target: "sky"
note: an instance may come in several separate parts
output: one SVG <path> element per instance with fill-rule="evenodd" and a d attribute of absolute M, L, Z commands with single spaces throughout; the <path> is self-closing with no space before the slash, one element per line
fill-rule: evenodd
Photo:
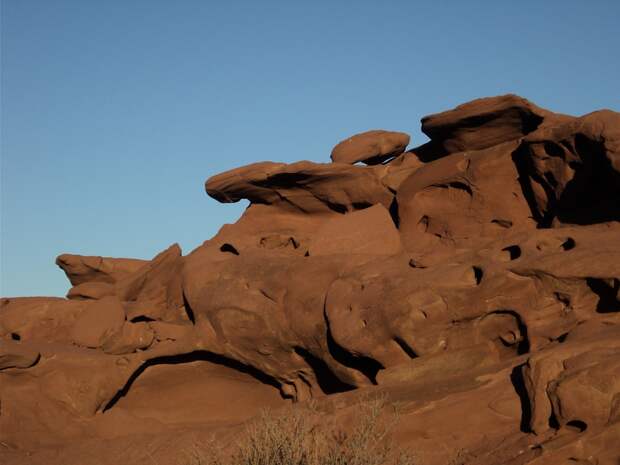
<path fill-rule="evenodd" d="M 205 179 L 225 170 L 263 160 L 328 162 L 332 146 L 351 135 L 369 129 L 400 130 L 412 135 L 412 147 L 427 140 L 420 132 L 420 118 L 480 97 L 514 92 L 552 111 L 578 115 L 603 108 L 620 111 L 620 31 L 617 26 L 620 4 L 617 0 L 582 1 L 562 0 L 506 2 L 489 1 L 298 1 L 18 0 L 1 0 L 0 296 L 65 295 L 71 285 L 54 262 L 60 253 L 149 258 L 177 241 L 186 254 L 216 233 L 223 223 L 235 222 L 247 204 L 219 204 L 204 193 Z"/>

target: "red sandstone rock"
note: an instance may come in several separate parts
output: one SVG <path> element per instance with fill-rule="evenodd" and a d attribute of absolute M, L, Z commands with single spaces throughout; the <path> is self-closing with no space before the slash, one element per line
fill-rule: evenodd
<path fill-rule="evenodd" d="M 478 99 L 458 106 L 452 110 L 424 117 L 422 121 L 422 130 L 432 141 L 437 143 L 448 153 L 485 149 L 501 143 L 518 139 L 535 130 L 542 125 L 555 124 L 559 121 L 566 121 L 571 119 L 565 115 L 558 115 L 538 107 L 525 99 L 509 94 L 502 96 Z"/>
<path fill-rule="evenodd" d="M 370 165 L 380 163 L 402 153 L 406 148 L 410 141 L 410 136 L 404 133 L 379 130 L 373 130 L 354 135 L 344 140 L 337 144 L 332 151 L 331 158 L 333 162 L 341 163 L 354 164 L 358 162 L 363 162 Z"/>
<path fill-rule="evenodd" d="M 125 318 L 125 313 L 120 303 L 116 297 L 108 297 L 91 304 L 86 309 L 79 317 L 73 327 L 72 334 L 73 341 L 78 345 L 85 347 L 96 348 L 101 347 L 106 343 L 109 338 L 114 337 L 117 332 L 121 331 Z"/>
<path fill-rule="evenodd" d="M 39 360 L 39 354 L 37 351 L 30 348 L 25 344 L 13 341 L 0 339 L 0 370 L 8 368 L 28 368 L 34 365 Z"/>
<path fill-rule="evenodd" d="M 83 464 L 95 455 L 103 462 L 153 463 L 151 449 L 161 465 L 177 463 L 183 452 L 214 433 L 223 445 L 234 443 L 244 422 L 266 407 L 275 408 L 294 402 L 302 410 L 312 401 L 309 417 L 347 427 L 360 399 L 382 393 L 401 406 L 400 421 L 394 431 L 396 442 L 414 451 L 421 464 L 516 465 L 558 463 L 616 465 L 620 456 L 620 220 L 618 197 L 620 116 L 606 110 L 575 118 L 552 113 L 511 95 L 477 100 L 423 119 L 422 127 L 432 141 L 405 154 L 405 135 L 365 133 L 335 147 L 332 164 L 262 162 L 211 177 L 206 184 L 207 194 L 222 202 L 251 201 L 243 216 L 184 257 L 175 244 L 149 261 L 63 255 L 57 259 L 74 286 L 66 298 L 7 298 L 0 300 L 0 461 L 15 464 Z M 376 166 L 350 166 L 359 160 Z"/>
<path fill-rule="evenodd" d="M 88 282 L 98 282 L 115 283 L 118 279 L 127 275 L 135 271 L 144 265 L 145 261 L 136 259 L 103 257 L 97 256 L 85 256 L 64 254 L 57 257 L 56 264 L 64 271 L 71 282 L 73 286 Z"/>

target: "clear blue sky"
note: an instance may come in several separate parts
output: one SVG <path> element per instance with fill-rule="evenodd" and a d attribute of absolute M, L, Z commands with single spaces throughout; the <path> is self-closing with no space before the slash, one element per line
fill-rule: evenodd
<path fill-rule="evenodd" d="M 223 170 L 261 160 L 292 161 L 300 160 L 327 161 L 333 145 L 350 134 L 377 127 L 410 132 L 415 145 L 426 140 L 419 131 L 419 118 L 478 97 L 514 92 L 552 110 L 578 115 L 605 107 L 620 111 L 620 1 L 522 1 L 380 2 L 290 1 L 2 0 L 1 284 L 0 295 L 64 295 L 70 285 L 53 260 L 60 253 L 150 258 L 173 242 L 180 242 L 185 254 L 213 235 L 223 223 L 235 221 L 245 204 L 222 205 L 205 196 L 204 179 Z"/>

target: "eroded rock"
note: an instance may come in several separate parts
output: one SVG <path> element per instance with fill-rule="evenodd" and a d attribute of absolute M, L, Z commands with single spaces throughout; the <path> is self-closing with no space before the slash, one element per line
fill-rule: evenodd
<path fill-rule="evenodd" d="M 404 152 L 410 141 L 410 135 L 400 132 L 394 132 L 382 130 L 373 130 L 351 136 L 337 144 L 333 149 L 331 155 L 332 162 L 352 164 L 360 162 L 371 165 L 380 163 Z"/>
<path fill-rule="evenodd" d="M 205 184 L 208 195 L 222 202 L 250 201 L 242 216 L 184 257 L 176 243 L 149 261 L 63 255 L 57 259 L 74 286 L 66 298 L 7 298 L 0 300 L 0 441 L 0 459 L 13 463 L 78 464 L 94 450 L 108 463 L 123 455 L 127 463 L 142 463 L 126 452 L 165 444 L 170 460 L 157 456 L 162 465 L 178 460 L 180 443 L 193 434 L 216 434 L 223 445 L 237 437 L 242 423 L 266 407 L 310 405 L 318 423 L 333 422 L 346 428 L 360 400 L 383 393 L 403 409 L 394 435 L 399 443 L 416 451 L 426 465 L 453 463 L 473 465 L 570 463 L 615 464 L 620 454 L 620 212 L 618 208 L 619 114 L 604 110 L 577 118 L 551 113 L 519 97 L 510 95 L 477 100 L 423 119 L 422 128 L 432 141 L 403 154 L 409 139 L 406 134 L 370 131 L 336 145 L 330 163 L 257 163 L 211 177 Z"/>

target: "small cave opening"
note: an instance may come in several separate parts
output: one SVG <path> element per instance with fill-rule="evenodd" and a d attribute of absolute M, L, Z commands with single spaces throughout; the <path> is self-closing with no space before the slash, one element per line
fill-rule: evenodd
<path fill-rule="evenodd" d="M 524 433 L 531 433 L 532 431 L 530 426 L 531 422 L 531 418 L 532 408 L 526 387 L 523 371 L 525 364 L 522 364 L 514 367 L 510 375 L 510 379 L 514 389 L 519 398 L 521 406 L 521 413 L 520 430 Z"/>
<path fill-rule="evenodd" d="M 190 322 L 194 325 L 195 325 L 195 315 L 193 310 L 187 299 L 185 292 L 182 293 L 183 299 L 184 309 L 185 309 L 187 316 Z"/>
<path fill-rule="evenodd" d="M 215 365 L 219 365 L 247 375 L 265 385 L 268 385 L 278 390 L 282 397 L 281 387 L 280 383 L 273 377 L 252 366 L 219 354 L 203 350 L 198 350 L 189 353 L 156 357 L 145 361 L 128 379 L 125 384 L 102 409 L 103 414 L 104 413 L 114 407 L 123 397 L 127 396 L 136 380 L 150 367 L 161 365 L 175 365 L 188 364 L 194 362 L 208 362 Z"/>
<path fill-rule="evenodd" d="M 419 356 L 418 355 L 413 349 L 405 340 L 398 336 L 396 336 L 393 340 L 397 343 L 400 348 L 412 359 L 416 358 Z"/>
<path fill-rule="evenodd" d="M 398 203 L 396 197 L 397 196 L 394 196 L 392 201 L 390 204 L 389 209 L 389 213 L 396 228 L 398 229 L 400 224 L 399 210 Z"/>
<path fill-rule="evenodd" d="M 497 310 L 488 313 L 485 318 L 492 315 L 508 315 L 514 318 L 519 333 L 522 338 L 516 342 L 516 351 L 517 355 L 522 355 L 530 352 L 530 345 L 527 326 L 524 322 L 519 313 L 513 310 L 507 309 Z M 515 344 L 510 344 L 513 346 Z"/>
<path fill-rule="evenodd" d="M 373 206 L 373 204 L 369 202 L 365 201 L 361 201 L 359 202 L 353 202 L 352 205 L 353 209 L 356 210 L 361 210 L 369 208 Z"/>
<path fill-rule="evenodd" d="M 473 266 L 472 268 L 476 285 L 480 285 L 484 275 L 484 272 L 482 268 L 478 266 Z"/>
<path fill-rule="evenodd" d="M 231 244 L 229 243 L 225 243 L 220 247 L 220 251 L 224 253 L 230 253 L 234 255 L 238 256 L 239 254 L 238 250 Z"/>
<path fill-rule="evenodd" d="M 561 244 L 561 248 L 565 251 L 568 251 L 574 249 L 576 245 L 575 241 L 573 238 L 569 237 Z"/>
<path fill-rule="evenodd" d="M 14 341 L 19 341 L 21 340 L 21 336 L 17 333 L 16 332 L 12 332 L 10 335 L 11 339 Z"/>
<path fill-rule="evenodd" d="M 152 322 L 156 320 L 152 318 L 145 315 L 140 315 L 132 318 L 131 318 L 130 322 L 132 323 L 145 322 Z"/>
<path fill-rule="evenodd" d="M 588 286 L 599 298 L 596 309 L 597 313 L 609 313 L 620 312 L 620 280 L 616 278 L 607 279 L 593 278 L 587 278 L 586 283 Z"/>
<path fill-rule="evenodd" d="M 567 427 L 581 433 L 582 432 L 586 431 L 588 427 L 586 422 L 579 420 L 571 420 L 566 423 L 566 427 Z"/>
<path fill-rule="evenodd" d="M 314 372 L 317 383 L 321 389 L 325 394 L 331 394 L 350 391 L 356 389 L 356 387 L 340 380 L 324 360 L 323 360 L 304 348 L 298 346 L 294 348 L 295 353 L 302 357 Z"/>
<path fill-rule="evenodd" d="M 502 249 L 503 252 L 507 252 L 510 260 L 514 260 L 518 259 L 521 255 L 522 254 L 521 249 L 518 245 L 512 245 L 506 247 Z"/>

